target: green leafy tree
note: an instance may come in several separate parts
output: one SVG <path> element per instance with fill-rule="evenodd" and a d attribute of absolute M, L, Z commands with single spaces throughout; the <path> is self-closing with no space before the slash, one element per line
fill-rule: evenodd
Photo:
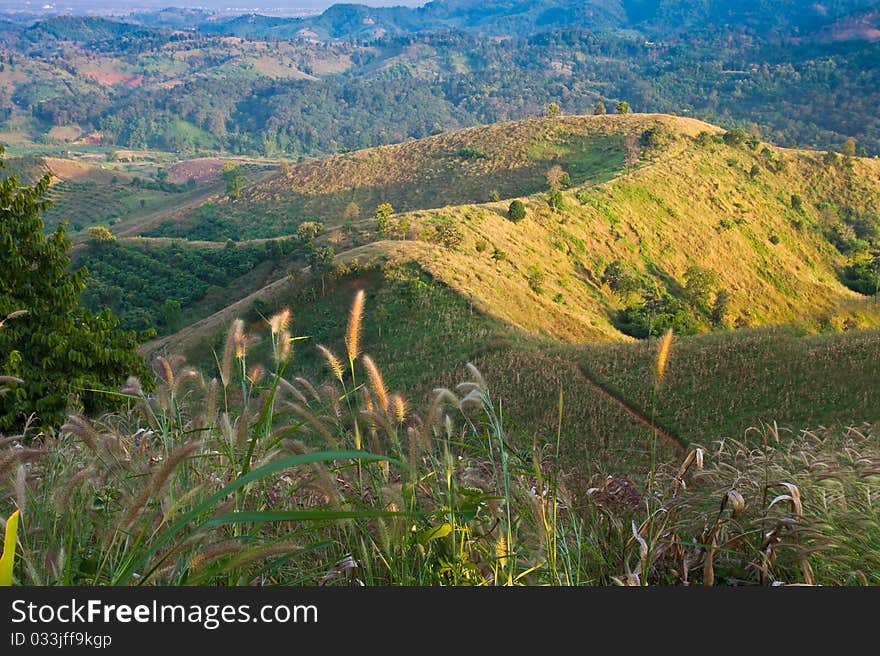
<path fill-rule="evenodd" d="M 315 221 L 305 221 L 297 226 L 297 237 L 302 243 L 307 244 L 312 242 L 324 231 L 324 227 L 323 223 Z"/>
<path fill-rule="evenodd" d="M 528 272 L 528 284 L 532 291 L 539 295 L 543 293 L 543 287 L 545 279 L 545 275 L 538 265 L 530 265 L 527 270 Z"/>
<path fill-rule="evenodd" d="M 593 111 L 594 115 L 606 115 L 607 111 L 605 104 L 601 101 L 595 103 Z"/>
<path fill-rule="evenodd" d="M 842 149 L 843 155 L 850 158 L 856 156 L 856 144 L 855 140 L 851 138 L 847 138 L 844 142 Z"/>
<path fill-rule="evenodd" d="M 335 253 L 332 246 L 325 246 L 323 247 L 314 247 L 310 249 L 307 257 L 307 261 L 313 272 L 321 277 L 322 297 L 325 293 L 325 284 L 326 276 L 335 270 Z"/>
<path fill-rule="evenodd" d="M 517 222 L 522 221 L 526 216 L 526 208 L 522 201 L 518 200 L 513 200 L 510 204 L 508 210 L 508 217 L 510 221 Z"/>
<path fill-rule="evenodd" d="M 116 237 L 112 234 L 108 228 L 101 226 L 91 226 L 88 230 L 89 241 L 93 243 L 108 243 L 116 241 Z"/>
<path fill-rule="evenodd" d="M 722 138 L 725 144 L 732 146 L 739 146 L 745 144 L 749 137 L 745 130 L 738 128 L 733 129 L 725 132 Z"/>
<path fill-rule="evenodd" d="M 181 303 L 174 299 L 166 299 L 163 305 L 163 319 L 167 333 L 174 333 L 180 330 L 182 325 L 181 310 Z"/>
<path fill-rule="evenodd" d="M 725 289 L 720 289 L 717 293 L 713 304 L 710 319 L 715 326 L 725 326 L 730 310 L 730 297 L 729 292 Z"/>
<path fill-rule="evenodd" d="M 687 298 L 694 307 L 705 314 L 710 314 L 709 298 L 712 292 L 713 287 L 717 284 L 717 275 L 712 271 L 704 267 L 697 265 L 691 265 L 686 271 L 684 275 L 685 283 L 684 287 Z"/>
<path fill-rule="evenodd" d="M 560 212 L 564 211 L 565 207 L 564 197 L 562 193 L 559 189 L 551 189 L 548 195 L 548 204 L 554 212 Z"/>
<path fill-rule="evenodd" d="M 552 102 L 548 104 L 546 112 L 549 118 L 557 118 L 560 114 L 560 107 L 556 102 Z"/>
<path fill-rule="evenodd" d="M 394 214 L 394 209 L 390 203 L 382 203 L 377 208 L 375 212 L 375 217 L 379 230 L 382 235 L 386 234 L 389 228 L 390 218 Z"/>
<path fill-rule="evenodd" d="M 616 293 L 623 295 L 639 290 L 641 286 L 639 278 L 636 272 L 624 262 L 618 259 L 613 261 L 607 265 L 603 273 L 602 281 L 610 287 Z"/>
<path fill-rule="evenodd" d="M 615 111 L 618 114 L 627 114 L 631 113 L 631 107 L 627 101 L 621 101 L 616 104 Z"/>
<path fill-rule="evenodd" d="M 239 166 L 231 162 L 227 162 L 221 169 L 220 173 L 221 177 L 226 183 L 226 193 L 229 198 L 236 199 L 239 197 L 241 189 L 249 182 L 248 178 L 244 175 Z"/>
<path fill-rule="evenodd" d="M 555 165 L 549 169 L 547 175 L 547 181 L 549 189 L 563 189 L 568 188 L 571 184 L 571 180 L 569 174 L 559 165 Z"/>
<path fill-rule="evenodd" d="M 85 270 L 70 271 L 68 252 L 71 246 L 64 223 L 49 235 L 45 234 L 41 214 L 50 204 L 43 199 L 50 181 L 47 175 L 32 187 L 18 187 L 18 180 L 12 176 L 0 182 L 0 317 L 24 309 L 27 314 L 4 326 L 0 334 L 0 372 L 23 380 L 0 397 L 0 432 L 20 429 L 32 413 L 43 426 L 59 425 L 69 410 L 80 405 L 87 412 L 106 410 L 118 404 L 119 397 L 105 392 L 117 390 L 129 376 L 138 376 L 144 389 L 152 388 L 152 378 L 141 356 L 135 353 L 140 341 L 149 335 L 119 330 L 117 318 L 107 309 L 95 315 L 78 304 L 78 298 L 85 288 Z"/>

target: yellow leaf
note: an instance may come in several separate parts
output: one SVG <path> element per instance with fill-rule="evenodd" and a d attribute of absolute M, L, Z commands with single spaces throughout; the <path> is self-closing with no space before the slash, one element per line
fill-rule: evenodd
<path fill-rule="evenodd" d="M 17 509 L 7 520 L 2 557 L 0 557 L 0 586 L 12 586 L 13 569 L 17 542 L 17 532 L 20 512 Z"/>

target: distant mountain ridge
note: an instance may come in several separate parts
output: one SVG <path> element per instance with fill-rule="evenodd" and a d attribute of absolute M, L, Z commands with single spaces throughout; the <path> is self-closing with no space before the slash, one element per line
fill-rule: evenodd
<path fill-rule="evenodd" d="M 352 3 L 334 4 L 318 15 L 299 18 L 276 17 L 247 12 L 230 18 L 204 9 L 176 8 L 139 12 L 114 20 L 92 17 L 58 16 L 39 21 L 40 30 L 50 36 L 80 40 L 131 33 L 131 29 L 120 26 L 133 23 L 157 30 L 187 30 L 206 34 L 271 39 L 295 38 L 305 32 L 327 39 L 372 38 L 448 29 L 467 31 L 485 35 L 525 36 L 555 29 L 588 29 L 598 31 L 636 30 L 652 37 L 678 35 L 688 30 L 725 27 L 749 30 L 759 34 L 774 32 L 794 34 L 813 32 L 841 20 L 880 8 L 879 0 L 831 0 L 824 2 L 805 0 L 760 0 L 744 3 L 733 0 L 703 0 L 699 2 L 680 0 L 500 0 L 494 3 L 475 0 L 436 0 L 415 8 L 399 6 L 373 7 Z"/>

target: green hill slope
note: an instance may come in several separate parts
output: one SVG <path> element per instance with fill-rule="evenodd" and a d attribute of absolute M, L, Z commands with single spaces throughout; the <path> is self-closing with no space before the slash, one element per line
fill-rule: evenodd
<path fill-rule="evenodd" d="M 875 374 L 876 331 L 814 335 L 879 325 L 875 300 L 854 292 L 840 283 L 847 261 L 871 255 L 880 207 L 880 162 L 770 147 L 696 121 L 666 116 L 633 115 L 545 119 L 476 129 L 303 165 L 249 187 L 232 203 L 242 221 L 260 224 L 262 197 L 293 207 L 349 202 L 357 193 L 377 195 L 401 175 L 399 206 L 412 208 L 392 215 L 381 232 L 374 219 L 360 218 L 347 227 L 327 209 L 325 230 L 308 244 L 283 238 L 292 267 L 264 287 L 172 335 L 146 345 L 145 353 L 182 353 L 210 371 L 232 320 L 241 316 L 254 339 L 247 360 L 253 365 L 270 360 L 264 318 L 284 307 L 292 308 L 294 333 L 306 338 L 296 344 L 295 374 L 318 380 L 327 374 L 316 343 L 341 349 L 347 310 L 356 289 L 368 291 L 363 348 L 381 364 L 390 386 L 419 399 L 440 381 L 452 385 L 466 361 L 476 362 L 496 388 L 519 436 L 556 434 L 560 388 L 565 400 L 561 432 L 565 457 L 626 469 L 644 467 L 655 422 L 665 454 L 673 457 L 682 446 L 723 437 L 741 437 L 748 427 L 776 420 L 785 428 L 878 421 L 870 400 L 880 384 Z M 485 149 L 490 157 L 471 161 L 509 197 L 497 201 L 431 207 L 437 197 L 465 200 L 479 188 L 466 170 L 447 169 L 443 177 L 419 167 L 454 149 Z M 680 336 L 660 396 L 652 400 L 654 344 L 631 339 L 643 327 L 657 335 L 669 326 Z M 308 267 L 307 251 L 331 245 L 337 250 L 335 271 Z M 573 180 L 551 207 L 547 169 L 559 165 Z M 527 213 L 523 221 L 511 222 L 506 212 L 518 188 Z M 578 163 L 588 160 L 597 164 L 589 170 Z"/>
<path fill-rule="evenodd" d="M 202 204 L 193 220 L 184 213 L 164 230 L 169 236 L 224 240 L 223 225 L 257 237 L 288 237 L 303 221 L 321 219 L 325 228 L 314 244 L 332 246 L 338 255 L 373 244 L 376 254 L 395 241 L 394 257 L 409 259 L 487 314 L 535 334 L 577 342 L 638 337 L 673 326 L 677 332 L 699 332 L 713 328 L 797 323 L 811 328 L 876 325 L 877 308 L 870 299 L 842 285 L 846 265 L 867 257 L 880 227 L 880 161 L 771 147 L 693 120 L 659 115 L 617 115 L 546 119 L 495 125 L 303 164 L 247 187 L 237 200 Z M 390 201 L 398 210 L 381 229 L 374 218 L 345 217 L 345 206 L 359 199 L 364 207 Z M 572 184 L 558 195 L 562 208 L 551 208 L 547 173 L 557 166 Z M 506 215 L 512 197 L 521 197 L 527 210 L 525 220 L 513 223 Z M 474 202 L 489 189 L 502 201 Z M 308 244 L 299 243 L 299 261 L 306 265 Z"/>

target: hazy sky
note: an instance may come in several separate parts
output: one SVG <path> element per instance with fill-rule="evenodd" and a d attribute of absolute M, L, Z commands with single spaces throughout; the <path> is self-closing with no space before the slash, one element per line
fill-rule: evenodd
<path fill-rule="evenodd" d="M 171 6 L 200 7 L 225 13 L 256 13 L 294 15 L 306 13 L 317 13 L 329 6 L 336 3 L 331 0 L 199 0 L 191 4 L 173 0 L 0 0 L 0 11 L 33 12 L 49 11 L 78 14 L 109 13 L 121 14 L 144 9 L 158 9 Z M 419 6 L 428 0 L 345 0 L 351 2 L 372 6 Z"/>

